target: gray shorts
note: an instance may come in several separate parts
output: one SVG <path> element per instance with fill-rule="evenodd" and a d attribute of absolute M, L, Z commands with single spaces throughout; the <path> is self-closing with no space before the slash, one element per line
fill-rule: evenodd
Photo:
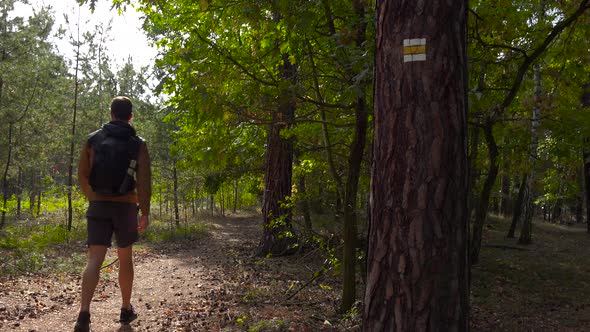
<path fill-rule="evenodd" d="M 113 233 L 116 239 L 117 247 L 122 248 L 128 247 L 138 240 L 138 206 L 134 203 L 97 201 L 91 201 L 86 214 L 87 220 L 87 245 L 102 245 L 110 247 Z"/>

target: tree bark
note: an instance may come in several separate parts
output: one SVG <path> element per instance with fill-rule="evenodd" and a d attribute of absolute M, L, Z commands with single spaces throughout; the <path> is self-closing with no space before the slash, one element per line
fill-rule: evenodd
<path fill-rule="evenodd" d="M 483 129 L 490 160 L 490 164 L 487 175 L 480 197 L 476 211 L 475 216 L 472 233 L 472 239 L 470 245 L 470 262 L 472 266 L 478 264 L 483 230 L 483 226 L 487 218 L 491 193 L 498 174 L 499 168 L 497 163 L 498 149 L 493 134 L 493 123 L 491 119 L 488 119 L 484 125 Z"/>
<path fill-rule="evenodd" d="M 368 276 L 365 296 L 364 331 L 468 331 L 467 185 L 468 181 L 468 169 L 466 152 L 467 69 L 466 64 L 466 1 L 438 2 L 419 2 L 395 0 L 379 0 L 377 4 L 374 131 L 374 147 L 372 185 L 372 208 L 368 242 Z M 426 38 L 426 60 L 404 62 L 404 39 Z M 407 53 L 417 50 L 405 48 Z M 421 56 L 409 60 L 421 60 Z"/>
<path fill-rule="evenodd" d="M 263 218 L 263 234 L 257 250 L 257 256 L 284 255 L 293 252 L 293 245 L 296 241 L 292 232 L 291 221 L 292 214 L 290 205 L 292 173 L 293 147 L 292 139 L 281 136 L 281 131 L 290 127 L 294 120 L 295 108 L 295 102 L 291 92 L 286 88 L 280 92 L 278 109 L 273 115 L 273 120 L 267 135 L 264 187 L 262 210 Z M 296 75 L 296 66 L 290 62 L 288 54 L 283 54 L 282 64 L 279 69 L 283 80 L 293 83 Z"/>

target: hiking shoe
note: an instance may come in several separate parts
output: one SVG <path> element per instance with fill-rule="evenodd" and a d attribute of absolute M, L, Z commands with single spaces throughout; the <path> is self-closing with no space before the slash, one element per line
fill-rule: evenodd
<path fill-rule="evenodd" d="M 133 307 L 132 305 L 129 310 L 124 308 L 121 309 L 120 318 L 119 322 L 127 324 L 131 322 L 137 318 L 138 316 Z"/>
<path fill-rule="evenodd" d="M 80 312 L 75 325 L 74 332 L 89 332 L 90 330 L 90 313 L 88 312 Z"/>

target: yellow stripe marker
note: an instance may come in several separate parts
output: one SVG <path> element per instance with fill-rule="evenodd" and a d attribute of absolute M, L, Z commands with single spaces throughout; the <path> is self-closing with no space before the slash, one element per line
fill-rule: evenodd
<path fill-rule="evenodd" d="M 416 39 L 404 39 L 403 43 L 404 43 L 403 48 L 404 62 L 422 61 L 426 60 L 426 38 L 418 38 Z"/>

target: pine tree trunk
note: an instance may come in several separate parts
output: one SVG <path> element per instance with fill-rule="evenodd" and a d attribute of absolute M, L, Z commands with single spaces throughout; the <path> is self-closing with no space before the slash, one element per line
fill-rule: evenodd
<path fill-rule="evenodd" d="M 468 169 L 466 151 L 467 72 L 466 61 L 466 1 L 421 2 L 394 0 L 378 0 L 377 7 L 374 132 L 371 217 L 368 241 L 368 273 L 365 297 L 364 331 L 468 331 L 468 292 L 467 215 Z M 404 57 L 404 39 L 418 39 L 409 43 L 421 43 L 424 37 L 426 44 L 426 60 L 421 56 Z M 418 53 L 425 49 L 408 47 L 405 53 Z"/>
<path fill-rule="evenodd" d="M 296 240 L 292 232 L 291 219 L 292 214 L 289 202 L 291 195 L 293 149 L 292 138 L 286 138 L 281 135 L 281 131 L 290 127 L 293 123 L 295 112 L 295 101 L 290 91 L 286 88 L 280 93 L 277 111 L 273 115 L 273 120 L 268 131 L 267 137 L 263 202 L 262 206 L 263 222 L 263 234 L 257 250 L 257 256 L 280 255 L 290 254 L 293 250 Z M 282 79 L 286 82 L 294 83 L 296 71 L 296 66 L 290 62 L 288 54 L 283 54 L 282 64 L 279 69 Z"/>

